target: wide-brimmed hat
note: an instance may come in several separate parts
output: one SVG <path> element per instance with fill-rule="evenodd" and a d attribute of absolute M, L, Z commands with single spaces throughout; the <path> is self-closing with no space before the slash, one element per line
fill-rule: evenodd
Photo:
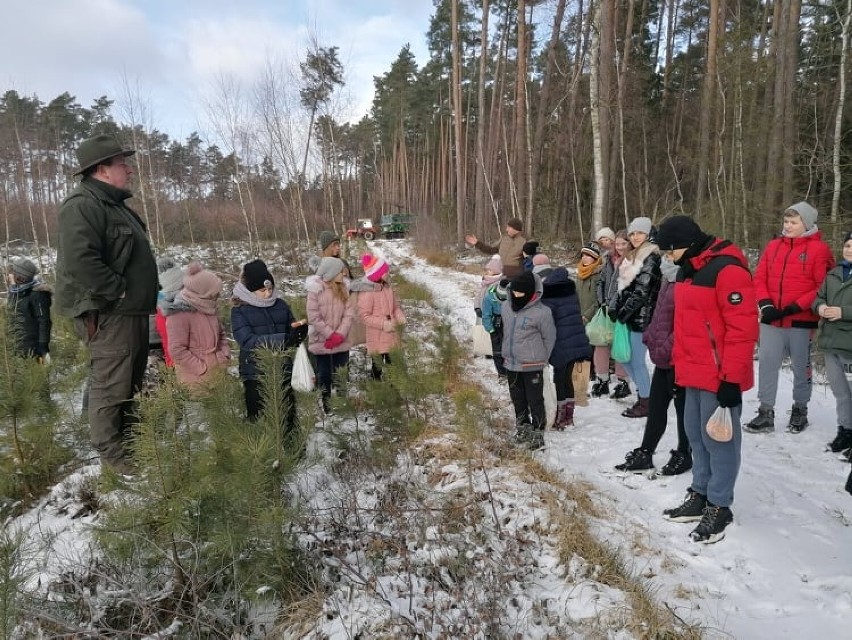
<path fill-rule="evenodd" d="M 113 136 L 106 134 L 100 134 L 91 137 L 83 141 L 78 148 L 76 153 L 79 164 L 79 168 L 75 171 L 74 175 L 80 175 L 88 169 L 114 157 L 119 156 L 127 157 L 135 154 L 135 150 L 122 148 Z"/>

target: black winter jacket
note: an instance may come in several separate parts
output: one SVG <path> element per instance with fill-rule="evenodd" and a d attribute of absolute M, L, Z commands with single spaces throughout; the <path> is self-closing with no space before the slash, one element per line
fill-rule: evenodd
<path fill-rule="evenodd" d="M 549 360 L 550 364 L 557 368 L 562 368 L 577 360 L 591 359 L 593 351 L 588 341 L 581 315 L 580 307 L 575 284 L 565 269 L 560 267 L 551 271 L 543 282 L 543 290 L 542 303 L 551 310 L 556 328 L 556 341 Z"/>
<path fill-rule="evenodd" d="M 293 330 L 291 325 L 295 320 L 288 304 L 279 298 L 271 307 L 257 307 L 241 301 L 236 302 L 231 312 L 231 322 L 234 337 L 240 346 L 239 363 L 239 373 L 242 380 L 254 380 L 258 378 L 259 373 L 254 351 L 259 348 L 272 348 L 283 349 L 290 334 Z"/>
<path fill-rule="evenodd" d="M 9 292 L 7 303 L 13 332 L 18 353 L 31 357 L 40 357 L 49 352 L 49 347 L 52 324 L 50 313 L 52 301 L 52 290 L 50 286 L 45 284 L 37 284 L 33 287 L 19 292 Z"/>
<path fill-rule="evenodd" d="M 644 332 L 652 318 L 661 282 L 661 273 L 660 269 L 661 257 L 655 244 L 648 242 L 639 247 L 633 260 L 625 258 L 619 267 L 618 284 L 619 293 L 615 307 L 616 319 L 626 325 L 634 332 Z"/>

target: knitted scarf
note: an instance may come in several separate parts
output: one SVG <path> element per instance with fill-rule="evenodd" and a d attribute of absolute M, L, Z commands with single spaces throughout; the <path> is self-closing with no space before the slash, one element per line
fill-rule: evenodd
<path fill-rule="evenodd" d="M 27 291 L 33 288 L 39 284 L 39 280 L 35 279 L 29 282 L 21 284 L 15 284 L 9 285 L 8 290 L 9 294 L 19 294 Z"/>
<path fill-rule="evenodd" d="M 588 265 L 583 265 L 582 262 L 578 263 L 576 269 L 578 279 L 584 280 L 588 278 L 598 271 L 601 268 L 602 262 L 601 256 L 596 259 L 596 260 Z"/>
<path fill-rule="evenodd" d="M 258 297 L 255 293 L 248 290 L 242 282 L 238 282 L 234 287 L 233 292 L 233 297 L 238 300 L 255 307 L 268 308 L 275 304 L 280 295 L 277 289 L 273 289 L 273 293 L 270 297 L 265 299 Z"/>
<path fill-rule="evenodd" d="M 207 298 L 203 298 L 184 289 L 175 296 L 175 306 L 179 306 L 182 302 L 189 305 L 195 310 L 206 315 L 215 315 L 217 311 L 217 302 L 218 298 L 211 299 Z"/>

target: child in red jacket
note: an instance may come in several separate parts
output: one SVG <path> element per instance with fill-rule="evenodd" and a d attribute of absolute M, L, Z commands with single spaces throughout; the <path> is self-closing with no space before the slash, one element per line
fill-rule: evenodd
<path fill-rule="evenodd" d="M 787 430 L 792 433 L 799 433 L 808 425 L 807 412 L 812 390 L 810 353 L 812 340 L 818 324 L 818 317 L 811 309 L 818 289 L 835 263 L 831 248 L 822 238 L 816 223 L 818 212 L 806 202 L 798 202 L 785 210 L 781 236 L 770 241 L 762 254 L 755 273 L 754 281 L 760 315 L 758 390 L 759 407 L 757 416 L 745 426 L 743 430 L 754 433 L 774 432 L 774 407 L 776 399 L 779 373 L 784 356 L 789 354 L 792 363 L 793 379 L 793 404 Z"/>

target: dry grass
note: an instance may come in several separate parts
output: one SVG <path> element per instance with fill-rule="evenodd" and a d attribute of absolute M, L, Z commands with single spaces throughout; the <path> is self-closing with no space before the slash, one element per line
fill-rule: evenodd
<path fill-rule="evenodd" d="M 417 255 L 428 263 L 434 266 L 444 268 L 457 268 L 457 259 L 455 254 L 445 249 L 438 248 L 418 247 Z"/>

